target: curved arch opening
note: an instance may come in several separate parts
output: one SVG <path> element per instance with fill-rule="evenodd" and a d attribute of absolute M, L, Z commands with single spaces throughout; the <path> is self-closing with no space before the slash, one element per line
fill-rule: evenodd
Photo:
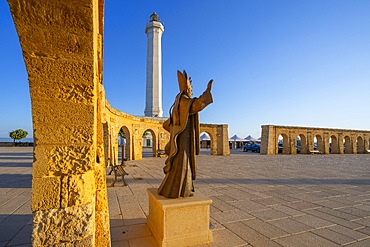
<path fill-rule="evenodd" d="M 205 131 L 200 134 L 200 154 L 209 155 L 211 155 L 213 141 L 212 139 L 212 135 Z"/>
<path fill-rule="evenodd" d="M 130 148 L 131 149 L 130 133 L 127 127 L 126 126 L 122 126 L 119 131 L 118 134 L 118 160 L 119 164 L 124 164 L 124 161 L 130 160 L 131 158 Z"/>
<path fill-rule="evenodd" d="M 322 153 L 324 153 L 324 150 L 323 139 L 321 135 L 317 134 L 316 136 L 315 134 L 314 143 L 314 150 L 317 150 L 321 152 Z"/>
<path fill-rule="evenodd" d="M 284 133 L 283 133 L 279 135 L 277 145 L 278 154 L 289 154 L 289 142 L 288 135 Z"/>
<path fill-rule="evenodd" d="M 152 157 L 156 157 L 157 143 L 155 134 L 153 130 L 149 129 L 146 129 L 142 134 L 142 157 L 145 158 Z"/>

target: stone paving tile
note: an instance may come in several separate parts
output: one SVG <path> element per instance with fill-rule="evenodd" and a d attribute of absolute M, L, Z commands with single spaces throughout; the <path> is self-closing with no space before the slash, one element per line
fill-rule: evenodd
<path fill-rule="evenodd" d="M 259 211 L 268 210 L 269 208 L 265 206 L 254 201 L 248 200 L 242 200 L 240 201 L 230 202 L 230 206 L 231 205 L 246 212 L 252 212 Z"/>
<path fill-rule="evenodd" d="M 222 213 L 216 213 L 212 215 L 212 217 L 222 224 L 232 222 L 246 220 L 254 218 L 255 217 L 247 213 L 237 209 L 237 210 L 221 212 Z"/>
<path fill-rule="evenodd" d="M 356 229 L 356 231 L 366 234 L 366 235 L 370 236 L 370 227 L 363 227 L 365 228 Z"/>
<path fill-rule="evenodd" d="M 335 224 L 326 220 L 320 218 L 312 215 L 302 215 L 304 216 L 299 216 L 292 218 L 296 221 L 300 222 L 304 224 L 312 227 L 316 229 L 332 226 L 336 225 Z"/>
<path fill-rule="evenodd" d="M 271 207 L 276 210 L 286 214 L 290 216 L 295 216 L 304 215 L 307 213 L 305 212 L 301 212 L 303 211 L 296 210 L 284 205 L 275 205 Z"/>
<path fill-rule="evenodd" d="M 324 229 L 318 229 L 311 232 L 340 245 L 346 245 L 357 241 L 354 239 L 336 232 L 331 230 L 327 228 L 322 228 Z"/>
<path fill-rule="evenodd" d="M 347 245 L 347 247 L 369 247 L 370 245 L 370 239 L 366 239 L 352 244 Z"/>
<path fill-rule="evenodd" d="M 274 240 L 278 243 L 285 247 L 313 247 L 311 246 L 320 247 L 332 247 L 341 246 L 320 236 L 314 234 L 310 232 L 306 232 L 304 233 L 290 236 Z"/>
<path fill-rule="evenodd" d="M 358 217 L 339 210 L 335 210 L 323 207 L 316 210 L 318 211 L 335 216 L 340 218 L 345 219 L 350 221 L 358 219 Z"/>
<path fill-rule="evenodd" d="M 211 247 L 229 247 L 240 246 L 246 244 L 247 244 L 247 242 L 235 234 L 235 232 L 225 228 L 225 229 L 216 230 L 212 231 L 213 233 L 213 242 L 208 244 Z"/>
<path fill-rule="evenodd" d="M 328 199 L 320 201 L 315 201 L 315 204 L 317 204 L 321 206 L 333 209 L 337 209 L 351 206 L 354 204 L 347 204 L 335 201 Z"/>
<path fill-rule="evenodd" d="M 286 202 L 286 201 L 279 198 L 274 197 L 270 197 L 268 198 L 254 199 L 253 201 L 266 206 L 272 206 L 281 204 Z"/>
<path fill-rule="evenodd" d="M 136 225 L 125 226 L 115 227 L 111 228 L 111 240 L 114 241 L 118 241 L 132 239 L 142 237 L 152 236 L 151 232 L 146 224 L 140 224 Z"/>
<path fill-rule="evenodd" d="M 369 217 L 370 215 L 370 211 L 359 209 L 361 208 L 351 207 L 346 207 L 348 208 L 343 208 L 337 209 L 338 211 L 348 213 L 348 214 L 356 216 L 358 218 Z"/>
<path fill-rule="evenodd" d="M 31 244 L 32 224 L 31 223 L 27 224 L 17 233 L 17 234 L 8 244 L 8 246 L 16 246 L 27 245 L 31 245 Z"/>
<path fill-rule="evenodd" d="M 301 202 L 296 202 L 286 203 L 285 205 L 294 209 L 299 210 L 303 210 L 301 211 L 308 210 L 319 208 L 323 206 L 320 206 L 320 205 L 305 201 L 299 201 Z"/>
<path fill-rule="evenodd" d="M 154 237 L 152 236 L 147 236 L 145 237 L 129 239 L 129 247 L 157 247 L 157 244 Z"/>
<path fill-rule="evenodd" d="M 212 204 L 213 206 L 223 212 L 227 211 L 236 210 L 237 208 L 228 203 L 224 202 L 220 200 L 216 197 L 211 197 L 212 201 L 213 201 Z"/>
<path fill-rule="evenodd" d="M 316 210 L 311 210 L 306 212 L 309 213 L 307 214 L 313 215 L 326 220 L 342 226 L 344 226 L 351 229 L 356 229 L 364 227 L 362 225 L 355 222 L 350 221 L 327 213 Z"/>
<path fill-rule="evenodd" d="M 280 237 L 289 235 L 290 234 L 268 223 L 258 219 L 249 219 L 251 220 L 240 221 L 244 224 L 248 226 L 258 232 L 271 239 L 278 238 Z"/>
<path fill-rule="evenodd" d="M 315 229 L 312 227 L 294 220 L 293 218 L 284 218 L 286 219 L 282 219 L 271 221 L 269 223 L 274 226 L 290 234 L 295 234 Z"/>
<path fill-rule="evenodd" d="M 360 232 L 348 228 L 341 226 L 338 225 L 328 228 L 329 229 L 336 232 L 354 239 L 358 241 L 361 240 L 368 238 L 369 238 L 369 236 Z"/>
<path fill-rule="evenodd" d="M 233 223 L 225 224 L 225 227 L 233 233 L 234 233 L 251 245 L 255 247 L 281 247 L 281 246 L 272 240 L 253 229 L 240 222 L 237 222 Z M 222 246 L 224 245 L 220 245 L 218 246 Z"/>
<path fill-rule="evenodd" d="M 269 210 L 260 211 L 250 212 L 250 214 L 264 221 L 270 221 L 285 218 L 289 217 L 290 216 L 282 212 L 272 209 L 267 209 Z"/>
<path fill-rule="evenodd" d="M 119 241 L 112 241 L 111 246 L 114 247 L 130 247 L 129 242 L 128 240 L 121 240 Z M 151 247 L 151 246 L 147 246 L 147 247 Z M 157 247 L 155 246 L 153 246 L 153 247 Z"/>
<path fill-rule="evenodd" d="M 360 224 L 364 226 L 366 226 L 370 227 L 370 218 L 362 218 L 360 219 L 352 221 L 359 224 Z"/>

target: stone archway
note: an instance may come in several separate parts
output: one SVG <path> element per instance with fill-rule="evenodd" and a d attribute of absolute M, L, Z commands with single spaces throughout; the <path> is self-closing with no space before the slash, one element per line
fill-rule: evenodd
<path fill-rule="evenodd" d="M 307 154 L 308 152 L 307 138 L 306 137 L 304 134 L 299 134 L 298 136 L 300 140 L 299 153 L 302 154 Z"/>
<path fill-rule="evenodd" d="M 119 140 L 119 143 L 121 147 L 119 154 L 120 153 L 119 157 L 121 157 L 121 162 L 122 164 L 122 160 L 131 160 L 131 138 L 129 129 L 125 126 L 121 126 L 119 133 L 120 132 L 122 128 L 122 130 L 124 134 L 124 138 L 121 138 L 121 140 Z"/>
<path fill-rule="evenodd" d="M 142 152 L 142 157 L 156 157 L 158 148 L 157 139 L 155 132 L 151 129 L 147 129 L 143 132 L 142 137 L 142 145 L 143 143 Z"/>
<path fill-rule="evenodd" d="M 200 138 L 204 133 L 207 134 L 209 137 L 209 141 L 208 139 L 204 140 L 200 140 L 199 139 L 200 143 L 201 154 L 212 154 L 212 149 L 214 142 L 214 138 L 211 133 L 210 133 L 206 131 L 202 131 L 204 132 L 200 133 Z"/>
<path fill-rule="evenodd" d="M 278 142 L 275 144 L 277 145 L 277 149 L 275 150 L 279 151 L 276 153 L 286 154 L 290 154 L 290 144 L 288 135 L 284 133 L 282 133 L 279 135 Z M 280 140 L 280 144 L 279 142 Z"/>
<path fill-rule="evenodd" d="M 102 75 L 103 0 L 83 0 L 71 3 L 58 1 L 26 1 L 8 0 L 9 5 L 20 41 L 29 81 L 35 142 L 32 184 L 33 246 L 77 245 L 92 246 L 110 246 L 109 221 L 105 172 L 105 159 L 103 135 L 103 127 L 101 121 L 102 99 L 99 97 Z"/>

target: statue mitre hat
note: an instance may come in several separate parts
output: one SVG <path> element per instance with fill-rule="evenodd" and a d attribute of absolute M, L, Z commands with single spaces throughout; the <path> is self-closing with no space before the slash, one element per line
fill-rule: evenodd
<path fill-rule="evenodd" d="M 184 70 L 182 74 L 179 70 L 177 70 L 178 80 L 178 81 L 180 92 L 186 91 L 190 84 L 190 77 L 189 79 L 185 70 Z"/>

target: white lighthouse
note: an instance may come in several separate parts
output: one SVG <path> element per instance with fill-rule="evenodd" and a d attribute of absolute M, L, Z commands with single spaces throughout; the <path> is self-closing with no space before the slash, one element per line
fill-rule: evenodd
<path fill-rule="evenodd" d="M 145 116 L 156 117 L 163 117 L 162 100 L 162 65 L 161 42 L 161 38 L 164 31 L 164 27 L 159 20 L 159 16 L 154 12 L 150 17 L 150 22 L 146 25 L 145 32 L 147 35 L 148 40 L 147 45 L 147 52 L 146 75 L 146 106 L 144 112 Z"/>

